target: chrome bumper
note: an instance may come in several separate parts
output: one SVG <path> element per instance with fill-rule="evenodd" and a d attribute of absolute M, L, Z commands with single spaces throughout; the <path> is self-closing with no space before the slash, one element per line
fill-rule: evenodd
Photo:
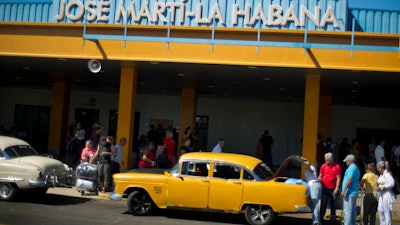
<path fill-rule="evenodd" d="M 311 208 L 308 206 L 299 206 L 297 205 L 295 206 L 296 212 L 306 213 L 311 212 Z"/>
<path fill-rule="evenodd" d="M 70 168 L 67 175 L 65 177 L 61 177 L 57 176 L 57 174 L 55 170 L 53 170 L 51 174 L 48 174 L 46 175 L 44 180 L 29 180 L 29 186 L 34 187 L 47 187 L 66 186 L 71 186 L 73 177 L 72 174 L 72 168 Z"/>

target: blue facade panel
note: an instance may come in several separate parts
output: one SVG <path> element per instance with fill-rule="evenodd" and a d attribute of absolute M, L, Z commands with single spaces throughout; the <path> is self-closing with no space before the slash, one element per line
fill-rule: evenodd
<path fill-rule="evenodd" d="M 45 3 L 36 4 L 10 3 L 0 4 L 0 21 L 5 22 L 49 22 L 49 12 L 51 9 L 51 4 Z"/>
<path fill-rule="evenodd" d="M 350 9 L 349 20 L 355 19 L 356 22 L 355 31 L 368 32 L 382 33 L 386 33 L 399 34 L 400 32 L 400 11 L 387 11 L 367 9 Z M 351 21 L 347 24 L 349 25 L 348 30 L 351 30 Z"/>

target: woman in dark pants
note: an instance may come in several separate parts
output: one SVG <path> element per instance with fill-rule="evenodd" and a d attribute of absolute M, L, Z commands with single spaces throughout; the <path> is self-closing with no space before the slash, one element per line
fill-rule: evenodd
<path fill-rule="evenodd" d="M 106 137 L 102 136 L 100 139 L 100 144 L 99 142 L 98 148 L 94 157 L 93 156 L 94 159 L 98 158 L 98 171 L 99 187 L 103 193 L 104 192 L 105 192 L 110 182 L 111 178 L 111 171 L 112 167 L 111 160 L 111 156 L 115 156 L 116 154 L 116 149 L 108 142 Z"/>

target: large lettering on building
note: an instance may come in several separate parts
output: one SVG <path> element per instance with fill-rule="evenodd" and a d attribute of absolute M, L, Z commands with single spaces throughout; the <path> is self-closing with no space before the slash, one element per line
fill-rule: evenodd
<path fill-rule="evenodd" d="M 224 0 L 222 4 L 217 1 L 213 4 L 206 5 L 201 2 L 191 3 L 190 0 L 153 2 L 149 3 L 140 1 L 110 1 L 106 0 L 94 1 L 95 0 L 88 1 L 74 0 L 67 2 L 67 0 L 60 0 L 59 5 L 55 19 L 60 22 L 66 18 L 71 21 L 80 21 L 84 20 L 89 23 L 101 22 L 104 23 L 119 23 L 140 24 L 144 21 L 156 24 L 184 24 L 189 20 L 198 25 L 208 25 L 213 24 L 228 27 L 235 27 L 241 19 L 246 26 L 253 26 L 257 23 L 264 26 L 285 26 L 290 23 L 298 27 L 304 27 L 307 23 L 311 23 L 318 27 L 325 27 L 327 24 L 339 29 L 339 24 L 332 7 L 328 6 L 323 12 L 320 6 L 316 5 L 310 8 L 300 5 L 296 8 L 291 5 L 285 8 L 279 5 L 267 4 L 262 4 L 254 5 L 248 4 L 240 5 L 235 3 L 235 1 Z M 232 3 L 229 7 L 226 5 Z"/>

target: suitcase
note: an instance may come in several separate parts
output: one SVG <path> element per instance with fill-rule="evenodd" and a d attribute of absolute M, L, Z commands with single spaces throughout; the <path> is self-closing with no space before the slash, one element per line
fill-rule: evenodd
<path fill-rule="evenodd" d="M 81 192 L 81 193 L 83 196 L 86 191 L 89 192 L 95 192 L 97 195 L 98 190 L 97 189 L 98 185 L 96 180 L 88 180 L 79 178 L 79 179 L 76 180 L 75 188 L 76 186 L 77 191 Z"/>
<path fill-rule="evenodd" d="M 95 164 L 90 164 L 86 162 L 82 162 L 84 163 L 79 164 L 76 169 L 76 174 L 77 178 L 88 180 L 97 180 L 97 176 L 98 174 L 97 167 L 99 167 Z"/>

